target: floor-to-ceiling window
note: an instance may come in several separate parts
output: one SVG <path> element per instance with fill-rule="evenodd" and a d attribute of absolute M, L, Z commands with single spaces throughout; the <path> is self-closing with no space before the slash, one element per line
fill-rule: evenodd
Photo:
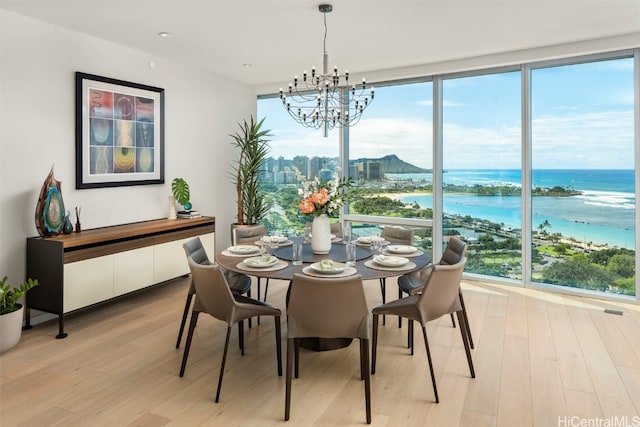
<path fill-rule="evenodd" d="M 432 82 L 405 82 L 376 88 L 375 100 L 367 109 L 360 123 L 350 128 L 348 133 L 349 175 L 355 182 L 353 199 L 348 206 L 349 216 L 379 216 L 377 225 L 364 221 L 353 221 L 353 233 L 364 235 L 378 233 L 383 224 L 393 219 L 407 218 L 426 220 L 432 220 L 433 169 L 432 118 Z M 414 229 L 416 246 L 431 248 L 431 227 L 421 226 L 418 220 L 410 226 Z"/>
<path fill-rule="evenodd" d="M 507 72 L 445 77 L 442 84 L 443 112 L 443 218 L 442 222 L 444 241 L 450 235 L 458 235 L 469 244 L 466 271 L 486 275 L 520 279 L 522 274 L 521 260 L 521 74 L 518 70 Z"/>
<path fill-rule="evenodd" d="M 270 153 L 261 182 L 267 194 L 267 199 L 273 205 L 264 223 L 270 232 L 278 232 L 286 235 L 303 233 L 304 224 L 312 219 L 300 213 L 298 206 L 300 201 L 298 190 L 300 186 L 299 175 L 309 179 L 318 176 L 323 179 L 330 179 L 339 166 L 339 135 L 337 131 L 330 132 L 328 137 L 324 139 L 322 131 L 304 127 L 298 124 L 290 117 L 278 97 L 258 99 L 257 118 L 265 118 L 264 129 L 271 129 Z"/>
<path fill-rule="evenodd" d="M 531 275 L 533 281 L 614 293 L 635 294 L 635 203 L 634 96 L 634 80 L 633 57 L 573 64 L 536 67 L 531 71 L 532 229 L 533 254 Z"/>
<path fill-rule="evenodd" d="M 308 178 L 321 171 L 326 176 L 342 164 L 356 183 L 346 217 L 361 234 L 378 232 L 382 223 L 410 226 L 417 230 L 417 243 L 438 255 L 439 246 L 431 247 L 432 236 L 458 234 L 470 244 L 466 272 L 513 280 L 632 295 L 637 295 L 635 271 L 636 213 L 637 136 L 634 132 L 634 108 L 638 109 L 634 75 L 634 56 L 638 50 L 564 60 L 465 73 L 431 76 L 422 81 L 394 81 L 376 88 L 376 98 L 357 125 L 344 131 L 334 130 L 324 139 L 321 131 L 304 129 L 288 117 L 277 98 L 259 98 L 258 116 L 267 115 L 266 126 L 273 130 L 272 160 L 264 180 L 275 206 L 267 221 L 271 229 L 299 231 L 305 219 L 297 210 L 297 188 L 289 172 L 295 164 Z M 343 148 L 347 159 L 337 158 Z M 443 171 L 434 181 L 433 171 Z"/>

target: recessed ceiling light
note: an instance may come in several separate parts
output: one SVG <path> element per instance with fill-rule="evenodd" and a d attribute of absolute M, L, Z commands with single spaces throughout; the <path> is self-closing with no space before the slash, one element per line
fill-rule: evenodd
<path fill-rule="evenodd" d="M 163 37 L 165 38 L 170 37 L 171 33 L 167 32 L 160 32 L 159 31 L 158 36 Z"/>

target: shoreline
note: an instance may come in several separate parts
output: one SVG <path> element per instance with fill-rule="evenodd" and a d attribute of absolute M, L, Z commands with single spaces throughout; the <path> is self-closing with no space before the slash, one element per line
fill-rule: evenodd
<path fill-rule="evenodd" d="M 562 233 L 562 227 L 558 227 L 558 230 L 562 236 L 561 242 L 569 244 L 573 247 L 579 248 L 583 250 L 600 250 L 608 248 L 625 248 L 635 250 L 634 245 L 631 245 L 631 249 L 627 244 L 621 242 L 613 243 L 611 241 L 603 240 L 598 234 L 595 229 L 591 238 L 582 233 L 582 238 L 577 237 L 580 233 L 572 232 L 566 230 Z M 387 197 L 396 200 L 402 201 L 403 198 L 408 199 L 413 196 L 420 197 L 433 197 L 433 192 L 393 192 L 389 193 L 379 193 L 378 196 Z M 466 216 L 465 214 L 455 213 L 445 213 L 445 217 L 453 218 Z M 477 216 L 477 212 L 472 218 L 485 221 L 496 222 L 494 220 Z M 447 193 L 447 195 L 465 195 L 466 193 L 455 194 L 451 193 Z M 609 227 L 613 230 L 619 230 L 614 227 Z M 532 230 L 536 239 L 535 230 Z M 404 201 L 404 203 L 412 203 L 409 201 Z"/>

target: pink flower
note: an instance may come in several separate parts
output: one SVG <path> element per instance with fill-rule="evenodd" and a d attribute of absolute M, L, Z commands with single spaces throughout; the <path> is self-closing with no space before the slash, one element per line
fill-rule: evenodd
<path fill-rule="evenodd" d="M 300 211 L 304 214 L 311 214 L 315 212 L 315 207 L 313 202 L 310 197 L 306 199 L 304 199 L 300 202 L 299 207 Z"/>
<path fill-rule="evenodd" d="M 311 201 L 315 204 L 320 206 L 324 206 L 328 201 L 329 197 L 328 190 L 325 188 L 321 188 L 315 192 L 311 195 Z"/>

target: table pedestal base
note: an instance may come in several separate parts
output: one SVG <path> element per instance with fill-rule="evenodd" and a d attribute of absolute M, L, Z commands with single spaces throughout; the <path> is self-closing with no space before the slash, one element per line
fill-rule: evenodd
<path fill-rule="evenodd" d="M 327 351 L 342 348 L 348 347 L 352 343 L 353 339 L 351 338 L 300 338 L 300 346 L 306 349 L 314 351 Z"/>

